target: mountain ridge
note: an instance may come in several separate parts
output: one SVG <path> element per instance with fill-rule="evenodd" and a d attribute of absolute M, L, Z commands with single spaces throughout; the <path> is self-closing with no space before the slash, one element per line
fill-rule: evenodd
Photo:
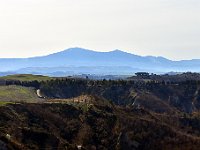
<path fill-rule="evenodd" d="M 100 70 L 97 72 L 94 71 L 93 74 L 97 74 L 101 73 L 108 74 L 121 74 L 125 73 L 127 74 L 131 74 L 138 71 L 146 71 L 154 73 L 159 72 L 168 72 L 172 71 L 179 72 L 187 72 L 185 71 L 199 72 L 200 70 L 198 66 L 200 65 L 200 59 L 188 60 L 175 61 L 159 56 L 158 57 L 154 56 L 141 56 L 126 52 L 117 49 L 112 51 L 106 52 L 99 52 L 82 48 L 74 47 L 76 48 L 70 48 L 63 51 L 43 56 L 32 57 L 26 58 L 0 58 L 0 67 L 1 65 L 0 72 L 11 71 L 16 71 L 21 70 L 27 68 L 36 68 L 28 73 L 36 72 L 40 73 L 38 68 L 42 67 L 55 68 L 51 71 L 56 73 L 56 67 L 66 67 L 66 68 L 71 66 L 78 67 L 84 66 L 85 67 L 95 67 Z M 122 68 L 120 68 L 121 70 L 116 69 L 119 66 L 127 66 L 134 69 L 124 72 Z M 116 68 L 111 72 L 110 73 L 108 68 L 108 70 L 100 69 L 100 66 Z M 74 72 L 75 74 L 88 73 L 92 73 L 88 70 L 84 71 L 80 71 Z M 67 70 L 62 71 L 67 73 Z M 25 73 L 27 72 L 22 72 Z"/>

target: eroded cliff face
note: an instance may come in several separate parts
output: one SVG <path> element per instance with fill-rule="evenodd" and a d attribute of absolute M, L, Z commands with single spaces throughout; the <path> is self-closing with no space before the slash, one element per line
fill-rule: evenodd
<path fill-rule="evenodd" d="M 68 104 L 62 103 L 24 104 L 13 104 L 0 107 L 0 142 L 1 148 L 14 150 L 29 149 L 76 149 L 81 146 L 84 149 L 95 149 L 116 150 L 121 149 L 123 150 L 132 149 L 198 149 L 200 145 L 200 130 L 196 125 L 200 124 L 200 118 L 198 114 L 190 115 L 181 112 L 177 112 L 169 106 L 170 112 L 160 113 L 141 107 L 127 106 L 118 106 L 98 97 L 89 96 L 92 100 L 89 105 L 85 103 L 74 103 Z M 173 115 L 169 114 L 173 111 Z"/>
<path fill-rule="evenodd" d="M 160 82 L 159 83 L 153 82 L 141 82 L 135 83 L 131 81 L 79 81 L 73 80 L 75 81 L 69 81 L 61 80 L 59 81 L 49 81 L 48 83 L 41 86 L 41 90 L 43 94 L 47 97 L 56 98 L 70 98 L 74 97 L 79 96 L 84 93 L 98 96 L 111 101 L 117 105 L 124 106 L 129 106 L 135 104 L 139 105 L 153 111 L 162 112 L 171 111 L 171 109 L 176 109 L 176 111 L 183 111 L 187 113 L 191 113 L 200 110 L 200 83 L 196 81 L 189 81 L 185 82 L 173 83 L 168 84 Z"/>

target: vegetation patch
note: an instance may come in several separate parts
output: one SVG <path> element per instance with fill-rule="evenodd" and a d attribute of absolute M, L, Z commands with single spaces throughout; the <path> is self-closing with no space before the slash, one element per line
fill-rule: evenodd
<path fill-rule="evenodd" d="M 16 104 L 14 102 L 10 102 L 0 101 L 0 106 L 4 106 L 10 104 Z"/>
<path fill-rule="evenodd" d="M 27 81 L 36 81 L 34 80 L 41 81 L 45 81 L 53 79 L 53 78 L 46 76 L 39 75 L 25 74 L 18 74 L 16 75 L 10 75 L 2 77 L 0 77 L 0 79 L 8 80 L 12 80 Z"/>
<path fill-rule="evenodd" d="M 25 87 L 13 85 L 8 85 L 10 86 L 0 86 L 0 105 L 5 103 L 12 102 L 37 102 L 39 99 L 36 94 L 35 90 L 32 88 Z"/>

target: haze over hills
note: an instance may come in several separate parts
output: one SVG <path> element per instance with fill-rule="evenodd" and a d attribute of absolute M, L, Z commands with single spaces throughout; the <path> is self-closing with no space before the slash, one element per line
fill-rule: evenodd
<path fill-rule="evenodd" d="M 69 75 L 80 74 L 115 75 L 130 75 L 136 72 L 141 71 L 146 71 L 154 73 L 161 73 L 173 71 L 176 72 L 187 72 L 185 71 L 200 72 L 199 64 L 200 66 L 200 59 L 193 60 L 189 60 L 175 61 L 169 60 L 163 57 L 145 56 L 140 56 L 125 52 L 120 50 L 116 50 L 108 52 L 98 52 L 81 48 L 71 48 L 66 50 L 56 53 L 45 56 L 36 57 L 28 58 L 1 58 L 0 60 L 1 72 L 16 73 L 28 73 L 49 75 L 56 76 Z"/>

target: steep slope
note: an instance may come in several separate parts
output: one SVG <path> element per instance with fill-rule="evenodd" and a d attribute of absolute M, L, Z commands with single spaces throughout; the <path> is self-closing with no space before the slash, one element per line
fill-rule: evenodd
<path fill-rule="evenodd" d="M 77 149 L 77 146 L 82 146 L 82 149 L 89 149 L 126 150 L 151 150 L 186 149 L 184 150 L 194 149 L 192 150 L 199 149 L 200 144 L 200 140 L 199 136 L 200 130 L 193 125 L 194 122 L 200 122 L 198 117 L 183 117 L 178 115 L 170 116 L 166 114 L 161 114 L 150 112 L 144 109 L 125 108 L 112 105 L 102 99 L 94 97 L 93 105 L 85 112 L 78 104 L 71 105 L 63 104 L 31 104 L 9 105 L 0 108 L 1 117 L 0 118 L 0 142 L 1 148 L 13 150 L 26 150 L 33 149 L 37 150 L 42 149 L 62 149 L 73 150 Z"/>
<path fill-rule="evenodd" d="M 60 80 L 58 79 L 56 80 L 52 80 L 47 82 L 43 82 L 40 87 L 41 91 L 46 97 L 55 98 L 70 98 L 78 96 L 84 93 L 89 94 L 96 95 L 109 100 L 118 105 L 125 106 L 129 106 L 134 104 L 139 105 L 149 110 L 161 113 L 161 112 L 165 112 L 173 114 L 174 112 L 178 112 L 180 111 L 188 113 L 192 113 L 200 110 L 200 81 L 185 81 L 178 83 L 170 83 L 166 84 L 162 82 L 158 82 L 158 83 L 154 81 L 150 82 L 140 82 L 124 80 L 114 81 L 105 81 L 107 80 L 99 81 L 88 80 L 72 79 L 64 79 Z"/>

